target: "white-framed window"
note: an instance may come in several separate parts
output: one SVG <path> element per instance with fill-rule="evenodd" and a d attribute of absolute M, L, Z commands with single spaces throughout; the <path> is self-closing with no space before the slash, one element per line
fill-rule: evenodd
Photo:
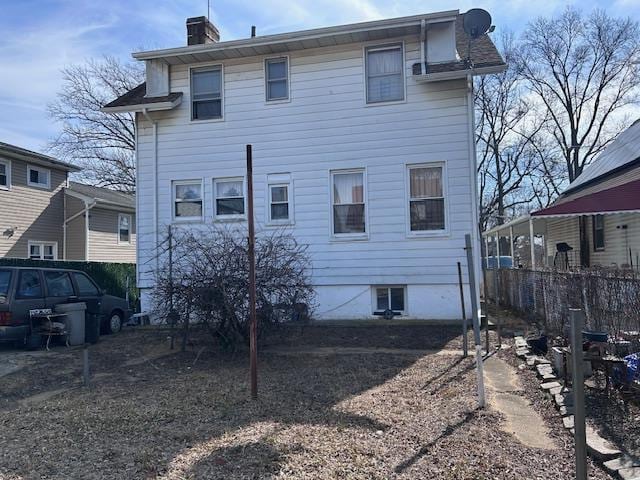
<path fill-rule="evenodd" d="M 403 43 L 381 46 L 374 46 L 365 48 L 366 100 L 368 104 L 377 103 L 405 101 L 404 56 Z"/>
<path fill-rule="evenodd" d="M 366 236 L 367 232 L 366 221 L 366 202 L 365 173 L 364 169 L 332 171 L 331 178 L 332 235 L 340 237 L 359 237 Z"/>
<path fill-rule="evenodd" d="M 193 68 L 190 71 L 191 101 L 191 120 L 202 120 L 223 119 L 223 70 L 221 65 L 207 67 Z"/>
<path fill-rule="evenodd" d="M 201 221 L 203 214 L 203 189 L 201 180 L 181 180 L 172 182 L 173 198 L 173 219 L 176 221 Z"/>
<path fill-rule="evenodd" d="M 374 286 L 374 313 L 380 314 L 388 310 L 400 313 L 404 313 L 406 310 L 406 288 L 403 286 L 383 286 Z"/>
<path fill-rule="evenodd" d="M 29 186 L 40 188 L 50 189 L 50 170 L 45 168 L 28 165 L 27 168 L 27 181 Z"/>
<path fill-rule="evenodd" d="M 288 57 L 279 57 L 277 58 L 270 58 L 265 60 L 265 80 L 266 102 L 289 100 L 289 76 Z"/>
<path fill-rule="evenodd" d="M 220 220 L 226 219 L 229 220 L 245 218 L 245 202 L 244 177 L 232 177 L 230 178 L 215 178 L 213 181 L 214 203 L 214 218 Z"/>
<path fill-rule="evenodd" d="M 132 216 L 129 214 L 118 213 L 118 244 L 123 245 L 131 245 L 131 234 Z"/>
<path fill-rule="evenodd" d="M 409 231 L 414 234 L 425 233 L 444 233 L 447 229 L 445 174 L 444 163 L 431 163 L 430 164 L 408 165 L 408 201 L 409 223 Z"/>
<path fill-rule="evenodd" d="M 11 161 L 7 160 L 0 159 L 0 190 L 9 190 L 11 186 Z"/>
<path fill-rule="evenodd" d="M 605 232 L 604 215 L 592 215 L 593 237 L 593 245 L 594 251 L 605 251 Z"/>
<path fill-rule="evenodd" d="M 58 250 L 57 242 L 48 242 L 32 241 L 28 241 L 28 258 L 34 260 L 57 260 L 57 256 Z"/>

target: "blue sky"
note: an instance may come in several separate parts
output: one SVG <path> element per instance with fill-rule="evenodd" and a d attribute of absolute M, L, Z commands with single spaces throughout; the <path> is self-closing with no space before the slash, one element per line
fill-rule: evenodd
<path fill-rule="evenodd" d="M 185 45 L 186 40 L 185 21 L 186 17 L 206 14 L 208 0 L 114 0 L 92 1 L 64 0 L 0 0 L 0 141 L 42 151 L 60 128 L 46 116 L 46 104 L 54 100 L 62 82 L 60 71 L 63 67 L 106 54 L 128 59 L 132 51 Z M 459 8 L 461 12 L 473 7 L 485 8 L 492 13 L 497 30 L 508 28 L 519 33 L 529 20 L 541 15 L 551 15 L 574 3 L 587 13 L 594 8 L 606 8 L 611 15 L 624 16 L 640 19 L 640 0 L 486 0 L 482 1 L 466 0 L 396 0 L 390 1 L 368 0 L 211 0 L 211 19 L 219 27 L 223 41 L 250 36 L 250 25 L 256 25 L 259 35 Z"/>

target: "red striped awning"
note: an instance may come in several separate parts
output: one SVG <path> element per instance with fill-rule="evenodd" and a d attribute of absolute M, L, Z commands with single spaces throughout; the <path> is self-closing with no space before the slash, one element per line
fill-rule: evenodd
<path fill-rule="evenodd" d="M 583 215 L 613 213 L 633 211 L 640 211 L 640 180 L 636 180 L 625 184 L 583 196 L 573 200 L 560 204 L 551 206 L 531 213 L 534 217 L 565 215 Z"/>

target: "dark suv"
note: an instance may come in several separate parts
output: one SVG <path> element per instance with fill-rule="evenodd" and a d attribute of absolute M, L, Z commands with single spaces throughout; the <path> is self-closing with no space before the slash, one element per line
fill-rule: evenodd
<path fill-rule="evenodd" d="M 87 312 L 101 316 L 101 331 L 108 333 L 116 333 L 121 329 L 123 322 L 129 318 L 130 314 L 128 305 L 125 299 L 106 294 L 86 273 L 74 270 L 45 268 L 21 267 L 0 267 L 0 341 L 12 341 L 16 343 L 26 344 L 30 334 L 30 311 L 40 309 L 54 309 L 56 305 L 63 303 L 86 302 Z"/>

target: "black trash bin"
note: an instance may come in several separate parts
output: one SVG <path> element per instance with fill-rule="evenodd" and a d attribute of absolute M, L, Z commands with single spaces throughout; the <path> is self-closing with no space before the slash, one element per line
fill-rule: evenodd
<path fill-rule="evenodd" d="M 86 312 L 85 319 L 85 342 L 88 343 L 94 344 L 98 342 L 100 334 L 101 316 L 102 315 L 90 312 Z"/>

